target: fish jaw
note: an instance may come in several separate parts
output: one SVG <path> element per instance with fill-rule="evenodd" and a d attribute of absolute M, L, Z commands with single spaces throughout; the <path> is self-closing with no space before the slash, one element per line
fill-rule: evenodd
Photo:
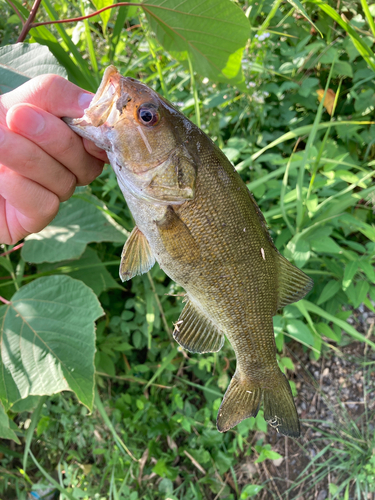
<path fill-rule="evenodd" d="M 112 150 L 111 138 L 111 129 L 119 118 L 120 113 L 116 106 L 117 101 L 121 98 L 119 91 L 120 91 L 119 79 L 120 75 L 115 67 L 111 65 L 105 71 L 101 83 L 88 108 L 84 110 L 84 115 L 80 118 L 74 118 L 63 117 L 63 119 L 69 126 L 74 131 L 79 135 L 94 142 L 96 146 L 108 152 Z"/>
<path fill-rule="evenodd" d="M 121 75 L 114 66 L 109 66 L 105 71 L 102 81 L 89 107 L 85 110 L 82 118 L 63 118 L 70 128 L 83 137 L 92 141 L 100 148 L 105 150 L 118 179 L 120 187 L 124 194 L 127 190 L 143 201 L 165 205 L 177 205 L 193 199 L 195 194 L 196 167 L 184 144 L 184 138 L 191 128 L 192 124 L 154 91 L 136 80 Z M 158 113 L 158 120 L 154 127 L 139 122 L 139 109 L 143 106 L 149 106 Z"/>

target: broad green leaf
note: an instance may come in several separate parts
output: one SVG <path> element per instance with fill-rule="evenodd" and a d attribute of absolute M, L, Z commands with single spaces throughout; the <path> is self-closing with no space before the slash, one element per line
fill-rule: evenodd
<path fill-rule="evenodd" d="M 363 234 L 371 241 L 375 242 L 375 226 L 373 226 L 364 222 L 348 213 L 347 213 L 339 218 L 339 221 L 346 225 L 354 232 L 360 231 Z M 366 198 L 363 196 L 364 200 Z"/>
<path fill-rule="evenodd" d="M 4 407 L 0 400 L 0 439 L 7 439 L 15 441 L 17 444 L 21 444 L 17 436 L 14 431 L 10 428 L 9 421 L 9 419 L 4 409 Z"/>
<path fill-rule="evenodd" d="M 348 62 L 344 61 L 336 61 L 334 66 L 333 73 L 334 76 L 346 76 L 352 78 L 353 76 L 353 71 L 351 66 Z"/>
<path fill-rule="evenodd" d="M 49 262 L 58 262 L 64 260 L 79 258 L 83 254 L 88 243 L 105 241 L 118 242 L 124 242 L 128 233 L 106 213 L 104 204 L 94 196 L 89 194 L 76 194 L 69 200 L 61 204 L 59 213 L 49 225 L 39 233 L 28 236 L 22 249 L 22 256 L 25 261 L 34 263 Z"/>
<path fill-rule="evenodd" d="M 338 254 L 342 252 L 342 250 L 340 246 L 330 237 L 326 237 L 322 239 L 315 239 L 310 241 L 311 247 L 312 250 L 317 253 L 327 253 Z"/>
<path fill-rule="evenodd" d="M 92 410 L 94 394 L 94 368 L 95 336 L 94 321 L 102 315 L 103 311 L 94 292 L 83 283 L 66 276 L 52 276 L 38 279 L 23 287 L 13 296 L 9 305 L 5 305 L 0 308 L 0 398 L 6 410 L 15 402 L 31 395 L 48 395 L 67 390 L 74 391 L 80 401 Z"/>
<path fill-rule="evenodd" d="M 294 365 L 291 359 L 292 358 L 287 357 L 283 357 L 280 359 L 280 363 L 286 368 L 292 371 L 296 370 L 295 369 Z"/>
<path fill-rule="evenodd" d="M 342 287 L 344 291 L 349 287 L 357 271 L 358 267 L 358 261 L 352 261 L 348 262 L 346 266 L 345 265 Z"/>
<path fill-rule="evenodd" d="M 0 266 L 7 270 L 9 274 L 10 273 L 13 273 L 14 271 L 12 264 L 6 257 L 0 257 Z"/>
<path fill-rule="evenodd" d="M 250 34 L 250 27 L 249 22 L 244 13 L 235 3 L 225 0 L 146 0 L 142 5 L 151 26 L 161 44 L 175 57 L 179 60 L 187 60 L 189 54 L 195 73 L 213 80 L 229 81 L 233 84 L 244 82 L 241 66 L 242 54 Z"/>
<path fill-rule="evenodd" d="M 310 247 L 309 242 L 303 239 L 297 239 L 293 238 L 288 244 L 284 253 L 287 258 L 293 259 L 297 267 L 302 268 L 310 258 Z"/>
<path fill-rule="evenodd" d="M 81 281 L 91 288 L 98 297 L 103 291 L 112 288 L 123 289 L 123 287 L 119 285 L 108 271 L 104 263 L 100 260 L 96 251 L 89 247 L 88 246 L 82 256 L 77 260 L 72 260 L 61 262 L 57 264 L 43 264 L 38 267 L 38 271 L 41 272 L 57 269 L 64 274 Z M 119 267 L 120 261 L 115 266 Z"/>
<path fill-rule="evenodd" d="M 299 0 L 287 0 L 291 5 L 301 12 L 301 13 L 316 30 L 321 36 L 323 39 L 323 35 L 319 29 L 314 23 L 308 15 L 305 9 Z"/>
<path fill-rule="evenodd" d="M 371 283 L 375 283 L 375 271 L 373 266 L 371 262 L 369 261 L 362 260 L 358 262 L 360 267 L 366 275 L 369 280 Z"/>
<path fill-rule="evenodd" d="M 314 345 L 314 338 L 309 328 L 302 321 L 295 319 L 288 319 L 288 321 L 286 329 L 290 336 L 297 340 L 297 341 L 301 341 L 306 344 L 312 346 Z"/>
<path fill-rule="evenodd" d="M 39 75 L 51 73 L 60 75 L 67 79 L 67 73 L 47 47 L 36 43 L 31 44 L 23 43 L 17 43 L 17 44 L 0 47 L 0 94 L 8 92 L 23 84 L 31 78 Z"/>
<path fill-rule="evenodd" d="M 240 496 L 241 500 L 246 500 L 249 498 L 256 496 L 264 487 L 265 486 L 261 485 L 248 484 L 242 491 Z"/>
<path fill-rule="evenodd" d="M 339 336 L 331 329 L 327 323 L 320 322 L 316 324 L 316 328 L 319 333 L 324 336 L 333 340 L 339 343 L 341 339 L 341 335 Z"/>
<path fill-rule="evenodd" d="M 346 294 L 355 308 L 359 307 L 365 300 L 368 292 L 369 292 L 370 288 L 368 281 L 359 281 L 355 286 L 353 282 L 345 291 Z"/>
<path fill-rule="evenodd" d="M 325 286 L 317 302 L 318 306 L 319 305 L 325 302 L 331 298 L 340 290 L 341 286 L 340 282 L 339 282 L 335 280 L 330 280 Z"/>
<path fill-rule="evenodd" d="M 364 302 L 366 298 L 369 291 L 370 287 L 369 283 L 366 281 L 359 281 L 355 288 L 356 292 L 356 302 L 353 306 L 357 307 Z"/>

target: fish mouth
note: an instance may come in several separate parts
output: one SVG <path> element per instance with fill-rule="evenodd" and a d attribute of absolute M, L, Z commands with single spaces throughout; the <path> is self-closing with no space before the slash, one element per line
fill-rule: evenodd
<path fill-rule="evenodd" d="M 78 134 L 83 137 L 93 141 L 96 145 L 107 152 L 111 150 L 111 145 L 108 132 L 122 119 L 122 112 L 127 103 L 131 100 L 131 96 L 125 90 L 125 78 L 118 72 L 117 68 L 111 65 L 105 71 L 101 83 L 88 108 L 84 110 L 84 115 L 80 118 L 74 118 L 62 117 L 63 121 L 73 130 Z"/>

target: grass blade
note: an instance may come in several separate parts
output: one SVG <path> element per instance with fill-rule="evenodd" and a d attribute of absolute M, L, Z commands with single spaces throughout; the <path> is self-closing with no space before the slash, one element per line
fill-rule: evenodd
<path fill-rule="evenodd" d="M 366 343 L 370 346 L 375 350 L 375 343 L 370 340 L 363 335 L 358 332 L 352 326 L 346 322 L 332 315 L 324 310 L 318 306 L 306 300 L 302 300 L 303 305 L 306 310 L 313 313 L 317 314 L 322 317 L 336 324 L 351 336 L 362 343 Z"/>
<path fill-rule="evenodd" d="M 266 151 L 286 141 L 294 139 L 311 133 L 314 125 L 305 125 L 297 128 L 284 134 L 263 148 L 252 155 L 250 159 L 254 160 L 258 158 Z M 335 127 L 339 126 L 356 125 L 371 125 L 375 123 L 375 122 L 371 121 L 339 121 L 334 123 Z M 332 122 L 326 122 L 322 123 L 318 123 L 317 130 L 322 130 L 332 126 Z"/>
<path fill-rule="evenodd" d="M 171 362 L 172 360 L 176 355 L 178 351 L 178 347 L 174 347 L 167 357 L 165 358 L 164 359 L 161 365 L 146 385 L 144 389 L 145 390 L 158 378 L 165 369 Z"/>
<path fill-rule="evenodd" d="M 366 45 L 357 33 L 352 26 L 342 19 L 338 12 L 337 12 L 330 6 L 322 0 L 308 0 L 315 4 L 328 15 L 347 32 L 351 39 L 354 45 L 358 51 L 362 56 L 370 67 L 375 71 L 375 61 L 374 54 L 371 49 Z"/>

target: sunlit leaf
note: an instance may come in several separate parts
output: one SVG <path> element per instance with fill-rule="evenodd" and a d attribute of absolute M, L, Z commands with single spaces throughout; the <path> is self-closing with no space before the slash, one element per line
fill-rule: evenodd
<path fill-rule="evenodd" d="M 0 400 L 0 439 L 7 439 L 15 441 L 17 444 L 21 444 L 17 436 L 14 431 L 10 428 L 9 421 L 9 419 L 7 415 L 1 402 Z"/>
<path fill-rule="evenodd" d="M 94 321 L 104 313 L 98 300 L 91 289 L 81 282 L 65 276 L 52 276 L 38 279 L 20 289 L 12 298 L 9 304 L 0 308 L 0 398 L 6 410 L 15 402 L 30 395 L 47 395 L 67 390 L 74 391 L 81 402 L 91 409 L 94 395 L 94 366 L 95 338 Z"/>
<path fill-rule="evenodd" d="M 67 201 L 61 204 L 59 213 L 49 225 L 39 233 L 28 236 L 22 249 L 22 256 L 26 261 L 35 263 L 48 262 L 58 262 L 63 260 L 79 258 L 83 253 L 88 243 L 105 241 L 124 242 L 128 233 L 104 211 L 104 204 L 94 196 L 89 194 L 77 194 Z"/>
<path fill-rule="evenodd" d="M 180 60 L 186 60 L 189 54 L 194 69 L 200 76 L 215 80 L 230 81 L 233 85 L 244 81 L 241 65 L 242 54 L 250 34 L 250 25 L 244 13 L 235 3 L 225 0 L 146 0 L 143 4 L 143 8 L 152 28 L 161 44 L 175 57 Z"/>
<path fill-rule="evenodd" d="M 0 94 L 10 91 L 21 85 L 30 79 L 36 76 L 49 73 L 53 74 L 57 74 L 67 78 L 66 70 L 60 65 L 54 56 L 46 46 L 35 43 L 31 44 L 25 43 L 17 43 L 17 44 L 0 47 Z"/>

